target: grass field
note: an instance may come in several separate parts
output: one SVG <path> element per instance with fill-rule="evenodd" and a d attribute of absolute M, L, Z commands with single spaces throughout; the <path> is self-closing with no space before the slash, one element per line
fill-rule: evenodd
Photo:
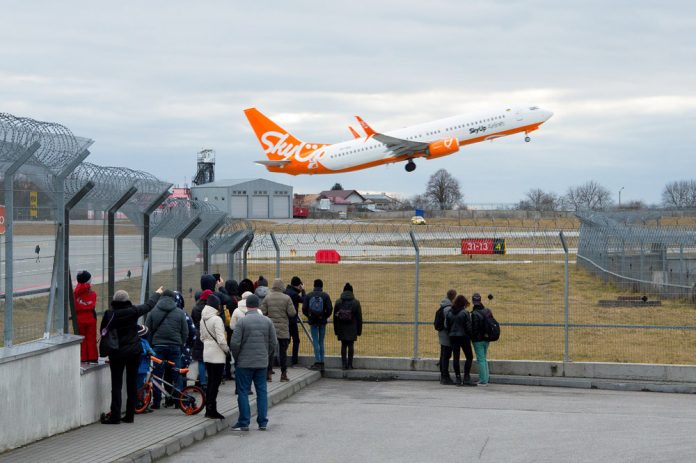
<path fill-rule="evenodd" d="M 452 287 L 469 297 L 474 292 L 495 295 L 490 306 L 503 326 L 502 339 L 491 347 L 491 357 L 497 359 L 562 360 L 564 351 L 564 331 L 562 327 L 526 326 L 505 326 L 506 323 L 531 324 L 562 324 L 564 320 L 564 268 L 561 255 L 460 256 L 431 256 L 421 255 L 419 295 L 419 357 L 437 357 L 439 348 L 436 333 L 431 325 L 434 312 L 446 291 Z M 324 280 L 326 289 L 335 301 L 345 282 L 350 282 L 362 304 L 366 325 L 356 348 L 358 354 L 382 356 L 413 356 L 415 289 L 416 274 L 413 256 L 383 257 L 366 252 L 364 256 L 344 259 L 340 265 L 318 265 L 309 259 L 291 258 L 281 264 L 281 275 L 286 284 L 293 275 L 300 276 L 308 288 L 316 277 Z M 572 328 L 569 337 L 571 359 L 577 361 L 604 361 L 650 363 L 693 364 L 696 360 L 696 330 L 606 328 Z M 632 294 L 629 289 L 606 283 L 571 263 L 569 291 L 569 321 L 576 324 L 659 326 L 695 326 L 696 306 L 686 299 L 665 299 L 659 308 L 602 308 L 597 301 Z M 44 330 L 47 296 L 16 299 L 14 313 L 15 343 L 40 338 Z M 275 260 L 258 253 L 250 256 L 249 274 L 252 279 L 264 274 L 270 281 L 275 274 Z M 189 311 L 193 303 L 187 290 L 199 288 L 200 264 L 185 267 L 183 287 Z M 116 289 L 127 289 L 135 302 L 140 298 L 140 278 L 117 282 Z M 175 276 L 172 271 L 155 273 L 152 286 L 174 287 Z M 338 353 L 338 344 L 330 328 L 326 349 L 332 356 Z M 96 285 L 99 309 L 106 308 L 105 285 Z M 310 344 L 304 335 L 301 342 L 302 352 L 310 354 Z M 4 322 L 4 307 L 0 305 L 0 333 Z M 214 271 L 225 274 L 225 265 L 214 266 Z M 528 246 L 523 237 L 515 246 Z M 401 325 L 379 322 L 406 323 Z"/>

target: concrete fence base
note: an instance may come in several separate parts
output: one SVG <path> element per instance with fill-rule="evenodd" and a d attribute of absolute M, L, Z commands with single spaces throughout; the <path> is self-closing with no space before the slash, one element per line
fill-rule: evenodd
<path fill-rule="evenodd" d="M 632 380 L 684 383 L 696 383 L 696 366 L 685 365 L 639 364 L 584 362 L 558 362 L 514 360 L 490 360 L 489 364 L 490 374 L 495 375 L 516 376 L 558 377 L 581 378 L 585 379 Z M 437 366 L 438 359 L 421 359 L 415 360 L 407 358 L 365 357 L 356 357 L 353 363 L 356 368 L 367 370 L 382 370 L 432 372 L 436 374 L 439 370 Z M 328 357 L 325 362 L 327 368 L 341 369 L 341 357 Z M 303 356 L 300 361 L 306 365 L 311 365 L 314 361 L 313 356 Z M 472 369 L 472 373 L 478 373 L 478 368 L 475 360 Z"/>

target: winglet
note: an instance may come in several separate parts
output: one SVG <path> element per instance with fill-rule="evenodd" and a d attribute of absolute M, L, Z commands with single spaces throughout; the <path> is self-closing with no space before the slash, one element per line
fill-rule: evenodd
<path fill-rule="evenodd" d="M 374 136 L 376 132 L 359 116 L 355 116 L 358 121 L 366 133 L 368 137 Z"/>
<path fill-rule="evenodd" d="M 357 139 L 361 138 L 361 136 L 350 126 L 348 126 L 349 129 L 353 136 Z"/>

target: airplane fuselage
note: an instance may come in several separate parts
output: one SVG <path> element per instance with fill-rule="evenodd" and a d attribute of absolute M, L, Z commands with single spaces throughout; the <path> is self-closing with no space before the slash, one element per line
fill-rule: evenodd
<path fill-rule="evenodd" d="M 418 157 L 433 158 L 451 154 L 461 146 L 523 132 L 528 133 L 538 129 L 553 113 L 535 106 L 523 108 L 513 108 L 474 114 L 461 115 L 407 127 L 392 131 L 328 145 L 305 143 L 291 137 L 286 133 L 271 131 L 260 134 L 259 139 L 269 159 L 278 159 L 282 162 L 291 161 L 283 165 L 266 165 L 269 171 L 294 175 L 303 174 L 328 174 L 355 171 L 383 164 L 408 161 Z M 459 144 L 438 154 L 426 150 L 399 155 L 385 143 L 379 140 L 379 134 L 404 141 L 428 144 L 440 141 L 444 143 L 455 143 Z"/>

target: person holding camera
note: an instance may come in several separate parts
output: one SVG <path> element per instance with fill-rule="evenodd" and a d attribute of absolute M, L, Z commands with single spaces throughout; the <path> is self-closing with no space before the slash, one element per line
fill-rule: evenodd
<path fill-rule="evenodd" d="M 162 286 L 152 296 L 146 304 L 134 306 L 129 299 L 129 294 L 122 289 L 115 292 L 110 308 L 104 313 L 100 328 L 103 339 L 112 330 L 116 331 L 118 339 L 118 348 L 108 352 L 110 373 L 111 373 L 111 400 L 110 413 L 101 415 L 101 424 L 133 423 L 137 396 L 137 376 L 140 356 L 143 351 L 138 333 L 139 329 L 138 318 L 147 314 L 155 307 L 164 291 Z M 126 413 L 121 419 L 123 375 L 124 368 L 126 372 L 126 388 L 127 392 Z"/>

